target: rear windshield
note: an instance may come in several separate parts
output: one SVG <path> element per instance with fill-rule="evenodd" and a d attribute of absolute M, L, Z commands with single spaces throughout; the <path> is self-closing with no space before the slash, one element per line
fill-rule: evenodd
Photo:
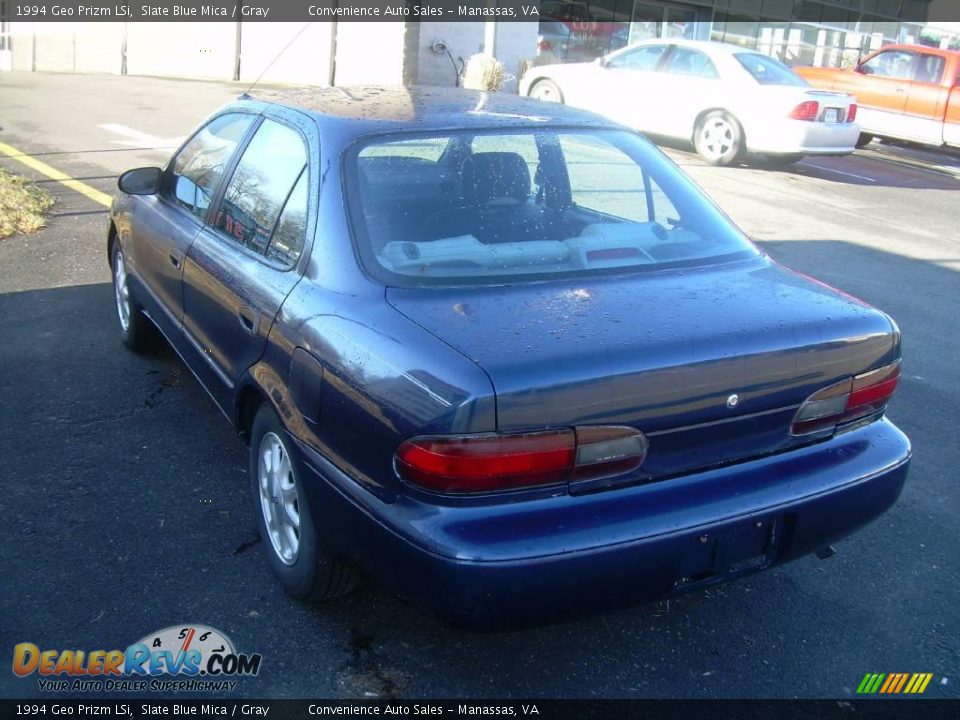
<path fill-rule="evenodd" d="M 348 195 L 359 256 L 370 273 L 390 285 L 484 284 L 691 266 L 754 256 L 757 251 L 671 161 L 641 138 L 630 132 L 538 129 L 526 131 L 458 132 L 441 135 L 380 137 L 355 147 L 345 156 Z"/>
<path fill-rule="evenodd" d="M 780 62 L 767 56 L 755 53 L 739 53 L 734 56 L 739 62 L 758 83 L 765 85 L 799 86 L 803 87 L 810 86 L 806 81 Z"/>

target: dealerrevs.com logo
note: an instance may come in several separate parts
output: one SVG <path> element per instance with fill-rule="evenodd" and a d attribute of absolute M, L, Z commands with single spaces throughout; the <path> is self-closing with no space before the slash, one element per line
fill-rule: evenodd
<path fill-rule="evenodd" d="M 228 692 L 234 690 L 238 681 L 233 678 L 255 676 L 259 673 L 262 660 L 261 654 L 239 654 L 228 637 L 216 629 L 200 625 L 170 626 L 148 636 L 122 650 L 42 649 L 34 643 L 24 642 L 15 645 L 13 656 L 13 673 L 20 677 L 38 676 L 38 686 L 41 691 L 58 692 L 90 692 L 129 691 L 172 692 L 185 691 Z"/>

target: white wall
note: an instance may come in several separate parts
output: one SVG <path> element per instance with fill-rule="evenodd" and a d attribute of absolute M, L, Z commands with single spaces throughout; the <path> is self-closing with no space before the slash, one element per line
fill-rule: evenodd
<path fill-rule="evenodd" d="M 33 27 L 36 46 L 36 70 L 54 72 L 73 72 L 75 68 L 75 34 L 71 23 L 52 22 L 48 23 L 36 23 Z"/>
<path fill-rule="evenodd" d="M 244 82 L 252 82 L 266 69 L 261 82 L 278 82 L 311 85 L 328 85 L 331 57 L 331 35 L 333 23 L 313 23 L 305 28 L 303 23 L 295 22 L 253 22 L 241 24 L 242 41 L 241 46 L 240 79 Z"/>
<path fill-rule="evenodd" d="M 90 23 L 78 23 L 74 37 L 75 53 L 75 71 L 89 73 L 109 73 L 120 74 L 122 65 L 122 48 L 124 32 L 123 22 L 106 22 Z"/>
<path fill-rule="evenodd" d="M 447 22 L 421 23 L 416 56 L 416 82 L 423 85 L 456 86 L 456 72 L 446 53 L 434 53 L 431 48 L 436 41 L 443 40 L 453 57 L 459 64 L 460 58 L 466 59 L 482 50 L 484 35 L 484 23 L 480 22 L 463 23 Z"/>
<path fill-rule="evenodd" d="M 180 76 L 202 78 L 233 79 L 236 29 L 234 23 L 220 22 L 157 22 L 143 23 L 133 22 L 127 24 L 127 73 L 133 75 Z"/>
<path fill-rule="evenodd" d="M 403 84 L 404 50 L 406 23 L 396 22 L 343 22 L 337 23 L 335 85 L 387 84 Z"/>
<path fill-rule="evenodd" d="M 328 85 L 330 76 L 331 32 L 336 28 L 336 60 L 335 81 L 337 85 L 414 83 L 455 87 L 456 73 L 447 54 L 430 51 L 435 40 L 444 40 L 456 60 L 483 51 L 485 23 L 434 23 L 368 22 L 310 23 L 251 23 L 241 23 L 240 82 L 251 83 L 266 69 L 261 82 L 289 83 L 299 85 Z M 124 30 L 127 44 L 127 74 L 136 75 L 177 76 L 231 80 L 234 74 L 237 26 L 228 22 L 74 23 L 11 23 L 13 69 L 30 71 L 33 61 L 34 34 L 36 38 L 36 69 L 41 71 L 121 73 Z M 522 61 L 535 57 L 537 22 L 497 23 L 496 55 L 509 75 L 518 76 Z M 516 81 L 511 81 L 504 90 L 516 90 Z"/>

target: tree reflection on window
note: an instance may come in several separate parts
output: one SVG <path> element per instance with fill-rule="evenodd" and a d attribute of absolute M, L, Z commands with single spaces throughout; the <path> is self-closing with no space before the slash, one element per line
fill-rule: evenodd
<path fill-rule="evenodd" d="M 214 119 L 193 137 L 175 158 L 171 172 L 173 196 L 178 203 L 197 217 L 204 217 L 226 166 L 243 136 L 253 120 L 253 116 L 242 114 L 226 114 Z"/>
<path fill-rule="evenodd" d="M 242 245 L 265 256 L 274 230 L 288 197 L 306 165 L 306 151 L 302 139 L 295 131 L 271 120 L 265 120 L 246 149 L 226 189 L 215 223 L 216 228 Z"/>

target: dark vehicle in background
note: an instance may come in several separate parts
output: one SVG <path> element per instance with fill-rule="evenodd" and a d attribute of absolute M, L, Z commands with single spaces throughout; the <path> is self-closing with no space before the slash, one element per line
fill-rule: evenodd
<path fill-rule="evenodd" d="M 634 603 L 705 587 L 820 550 L 884 513 L 901 492 L 910 458 L 909 441 L 883 414 L 900 372 L 900 335 L 891 318 L 876 309 L 776 264 L 748 241 L 672 162 L 639 135 L 591 113 L 514 97 L 443 89 L 342 88 L 290 92 L 228 104 L 203 124 L 163 168 L 141 168 L 124 174 L 111 213 L 108 248 L 122 338 L 133 350 L 147 350 L 158 327 L 249 446 L 251 495 L 267 560 L 288 593 L 304 601 L 334 597 L 355 585 L 357 565 L 398 592 L 459 621 L 485 626 L 529 622 Z"/>
<path fill-rule="evenodd" d="M 571 43 L 571 32 L 568 26 L 557 20 L 550 18 L 542 18 L 539 23 L 537 43 L 537 50 L 538 58 L 547 58 L 566 61 Z"/>

